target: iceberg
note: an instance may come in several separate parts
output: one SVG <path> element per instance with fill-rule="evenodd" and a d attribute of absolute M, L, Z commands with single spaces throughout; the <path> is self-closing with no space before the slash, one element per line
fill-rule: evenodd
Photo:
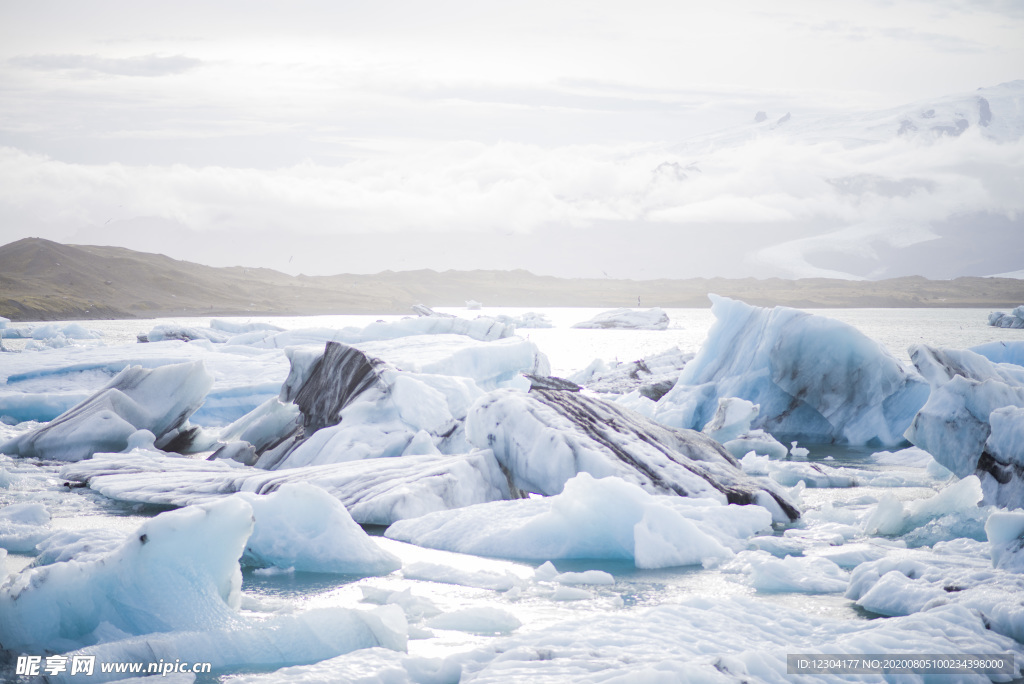
<path fill-rule="evenodd" d="M 988 325 L 996 327 L 1007 328 L 1015 328 L 1017 329 L 1024 328 L 1024 305 L 1015 308 L 1009 313 L 1000 311 L 992 312 L 988 318 Z"/>
<path fill-rule="evenodd" d="M 130 454 L 99 454 L 91 460 L 65 465 L 59 475 L 69 481 L 85 483 L 95 491 L 114 500 L 179 507 L 210 502 L 241 492 L 268 494 L 289 483 L 311 483 L 325 490 L 345 506 L 354 520 L 362 524 L 388 525 L 398 520 L 473 504 L 511 498 L 507 479 L 490 450 L 447 456 L 427 455 L 371 459 L 269 471 L 246 466 L 230 460 L 207 461 L 176 457 L 140 450 Z"/>
<path fill-rule="evenodd" d="M 791 521 L 800 516 L 798 510 L 776 487 L 745 475 L 737 462 L 722 446 L 702 433 L 665 427 L 615 404 L 572 391 L 533 389 L 528 394 L 513 390 L 498 390 L 479 399 L 466 416 L 466 437 L 477 448 L 489 448 L 506 471 L 513 486 L 523 491 L 547 495 L 559 494 L 568 480 L 583 471 L 599 478 L 614 475 L 654 493 L 711 498 L 723 503 L 756 504 L 767 507 L 778 521 Z"/>
<path fill-rule="evenodd" d="M 639 568 L 657 568 L 698 564 L 729 558 L 753 535 L 771 527 L 772 515 L 762 507 L 725 505 L 717 501 L 652 495 L 638 486 L 615 477 L 596 479 L 583 471 L 565 483 L 562 493 L 553 496 L 475 505 L 396 522 L 385 531 L 386 537 L 437 549 L 502 558 L 545 560 L 577 558 L 629 559 Z"/>
<path fill-rule="evenodd" d="M 201 405 L 213 383 L 202 362 L 169 365 L 150 370 L 137 366 L 128 367 L 122 371 L 102 389 L 51 422 L 32 432 L 18 436 L 0 445 L 0 453 L 53 460 L 74 461 L 85 459 L 98 452 L 117 452 L 126 450 L 137 434 L 145 432 L 162 448 L 170 450 L 187 448 L 195 429 L 187 427 L 187 420 Z"/>
<path fill-rule="evenodd" d="M 656 307 L 645 311 L 626 308 L 619 308 L 603 312 L 586 321 L 574 324 L 571 328 L 584 329 L 615 329 L 638 330 L 667 330 L 669 323 L 668 315 L 660 308 Z"/>
<path fill-rule="evenodd" d="M 980 478 L 985 503 L 1013 508 L 1024 507 L 1024 460 L 1021 456 L 1024 443 L 1024 376 L 1024 368 L 1010 363 L 994 363 L 979 354 L 965 350 L 936 349 L 925 345 L 911 347 L 911 359 L 933 387 L 927 402 L 915 416 L 905 435 L 911 442 L 934 456 L 937 461 L 959 477 L 975 474 Z"/>
<path fill-rule="evenodd" d="M 467 409 L 484 391 L 480 388 L 522 382 L 521 371 L 548 371 L 547 361 L 532 344 L 516 339 L 463 346 L 437 357 L 420 349 L 413 370 L 401 370 L 371 355 L 374 345 L 365 345 L 363 350 L 336 342 L 328 342 L 322 354 L 306 349 L 288 349 L 291 370 L 281 389 L 280 401 L 297 405 L 301 418 L 291 422 L 285 412 L 272 403 L 258 410 L 262 416 L 242 419 L 244 424 L 260 423 L 254 436 L 260 437 L 255 465 L 267 469 L 281 469 L 362 459 L 428 453 L 463 453 L 468 451 L 462 427 Z M 272 435 L 262 430 L 276 426 L 284 431 Z M 241 438 L 237 424 L 230 434 Z M 263 421 L 262 414 L 271 414 L 271 420 Z"/>
<path fill-rule="evenodd" d="M 760 405 L 760 414 L 752 425 L 780 439 L 822 443 L 839 442 L 860 445 L 890 446 L 904 443 L 903 433 L 928 397 L 928 385 L 912 370 L 908 370 L 877 343 L 845 323 L 785 307 L 766 309 L 710 294 L 715 321 L 700 352 L 684 368 L 674 388 L 658 401 L 653 418 L 669 426 L 698 429 L 712 419 L 720 398 L 737 397 Z"/>

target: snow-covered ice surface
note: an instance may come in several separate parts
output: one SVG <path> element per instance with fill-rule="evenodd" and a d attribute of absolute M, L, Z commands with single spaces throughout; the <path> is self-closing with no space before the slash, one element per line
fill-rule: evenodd
<path fill-rule="evenodd" d="M 13 679 L 16 655 L 94 655 L 101 662 L 211 662 L 215 671 L 198 682 L 850 681 L 855 678 L 786 674 L 787 653 L 1011 653 L 1024 663 L 1024 512 L 988 496 L 999 463 L 1017 472 L 1024 408 L 1003 400 L 1016 395 L 1022 331 L 988 326 L 984 311 L 815 311 L 861 330 L 787 313 L 805 359 L 798 372 L 846 379 L 861 364 L 871 370 L 839 398 L 820 391 L 815 410 L 831 420 L 831 445 L 776 429 L 770 400 L 732 390 L 758 383 L 717 377 L 691 446 L 699 454 L 712 437 L 725 442 L 713 481 L 741 483 L 778 494 L 801 511 L 799 520 L 773 523 L 768 507 L 729 504 L 710 482 L 640 446 L 645 438 L 686 451 L 657 426 L 655 388 L 710 352 L 700 346 L 715 321 L 709 311 L 670 310 L 666 331 L 571 329 L 597 311 L 542 310 L 553 327 L 523 329 L 518 338 L 492 323 L 424 316 L 415 325 L 394 317 L 273 320 L 83 322 L 104 335 L 30 349 L 31 336 L 6 341 L 27 351 L 0 354 L 0 443 L 24 443 L 133 366 L 178 377 L 183 364 L 200 364 L 210 379 L 204 402 L 189 419 L 199 454 L 167 454 L 132 423 L 130 438 L 76 463 L 0 454 L 0 578 L 0 679 Z M 348 346 L 372 361 L 373 381 L 347 401 L 356 372 L 332 382 L 315 381 L 307 398 L 293 404 L 329 341 Z M 926 401 L 935 425 L 968 413 L 979 427 L 917 448 L 889 439 Z M 251 465 L 299 425 L 312 458 L 270 470 Z M 161 326 L 168 330 L 205 328 L 227 338 L 135 343 L 135 336 Z M 581 392 L 527 389 L 548 358 L 553 373 L 592 387 Z M 980 438 L 982 469 L 945 456 L 942 443 Z M 777 356 L 753 335 L 738 336 L 772 383 Z M 534 446 L 511 458 L 507 439 L 486 439 L 502 421 Z M 150 414 L 176 398 L 147 392 L 131 400 Z M 479 314 L 508 325 L 529 311 L 483 309 Z M 679 497 L 651 484 L 685 482 L 699 496 Z M 920 405 L 907 416 L 896 405 L 923 388 Z M 85 443 L 109 434 L 83 420 Z M 903 675 L 891 681 L 954 681 L 926 675 Z M 942 390 L 965 381 L 997 390 Z M 924 356 L 907 352 L 915 343 L 943 353 Z M 964 403 L 927 399 L 938 389 Z M 551 456 L 565 451 L 573 467 Z M 99 672 L 78 681 L 107 681 Z M 983 674 L 954 680 L 989 681 Z"/>

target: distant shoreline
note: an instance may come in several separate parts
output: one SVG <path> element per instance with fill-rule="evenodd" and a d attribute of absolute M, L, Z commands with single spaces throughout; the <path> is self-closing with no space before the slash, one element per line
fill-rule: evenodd
<path fill-rule="evenodd" d="M 13 321 L 104 320 L 145 318 L 411 314 L 411 305 L 424 304 L 433 307 L 463 307 L 471 299 L 492 307 L 543 307 L 632 308 L 641 308 L 709 308 L 708 292 L 739 299 L 754 305 L 820 309 L 871 308 L 942 308 L 1009 309 L 1024 303 L 1024 279 L 972 277 L 935 281 L 916 276 L 877 281 L 852 281 L 833 279 L 693 279 L 641 281 L 600 279 L 564 279 L 518 271 L 434 271 L 384 272 L 372 275 L 292 276 L 267 269 L 210 267 L 116 247 L 76 246 L 29 238 L 0 247 L 0 315 Z"/>

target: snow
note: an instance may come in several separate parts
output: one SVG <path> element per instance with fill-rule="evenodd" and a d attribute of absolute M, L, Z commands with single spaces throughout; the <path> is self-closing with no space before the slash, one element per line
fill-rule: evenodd
<path fill-rule="evenodd" d="M 149 431 L 158 441 L 169 442 L 185 427 L 186 421 L 201 405 L 214 381 L 200 362 L 164 366 L 151 370 L 136 366 L 126 368 L 98 392 L 41 428 L 0 445 L 0 452 L 22 456 L 68 461 L 75 461 L 87 458 L 98 452 L 117 452 L 128 448 L 130 438 L 138 431 Z"/>
<path fill-rule="evenodd" d="M 640 310 L 625 308 L 619 308 L 603 312 L 586 321 L 576 323 L 571 327 L 581 329 L 617 329 L 640 330 L 667 330 L 669 323 L 668 315 L 660 308 L 656 307 L 648 310 Z"/>
<path fill-rule="evenodd" d="M 654 416 L 657 421 L 677 427 L 700 428 L 712 419 L 720 398 L 735 397 L 760 405 L 760 413 L 752 426 L 768 431 L 777 439 L 887 446 L 900 444 L 911 419 L 927 398 L 928 386 L 912 371 L 908 371 L 879 344 L 843 322 L 785 307 L 765 309 L 711 294 L 713 313 L 717 319 L 698 355 L 685 366 L 674 388 L 659 400 Z"/>
<path fill-rule="evenodd" d="M 650 495 L 637 486 L 614 477 L 596 479 L 583 472 L 566 482 L 563 493 L 550 497 L 481 504 L 398 522 L 387 529 L 387 537 L 428 547 L 494 557 L 543 560 L 573 558 L 632 559 L 637 567 L 654 568 L 699 564 L 733 556 L 730 549 L 771 524 L 771 514 L 761 507 L 724 505 L 714 501 Z"/>

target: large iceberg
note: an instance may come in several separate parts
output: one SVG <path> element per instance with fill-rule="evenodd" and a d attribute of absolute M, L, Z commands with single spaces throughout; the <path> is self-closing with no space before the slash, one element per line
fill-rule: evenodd
<path fill-rule="evenodd" d="M 767 507 L 778 520 L 796 520 L 799 511 L 776 487 L 745 475 L 734 458 L 722 446 L 702 433 L 665 427 L 617 405 L 571 391 L 534 388 L 528 393 L 512 390 L 498 390 L 479 399 L 466 416 L 467 439 L 477 447 L 492 449 L 516 489 L 546 495 L 559 494 L 567 481 L 582 471 L 599 478 L 614 475 L 654 493 L 712 498 L 722 503 L 757 504 Z"/>
<path fill-rule="evenodd" d="M 985 503 L 1011 507 L 1024 507 L 1024 368 L 1013 364 L 999 364 L 968 350 L 935 349 L 922 344 L 911 348 L 911 359 L 932 385 L 932 393 L 905 433 L 909 440 L 934 456 L 937 461 L 961 478 L 976 473 L 981 481 Z"/>
<path fill-rule="evenodd" d="M 576 323 L 571 327 L 579 329 L 616 329 L 639 330 L 667 330 L 670 321 L 668 315 L 660 308 L 656 307 L 645 311 L 626 308 L 621 308 L 603 312 L 586 321 Z"/>
<path fill-rule="evenodd" d="M 786 307 L 765 309 L 711 294 L 716 321 L 698 355 L 685 366 L 674 388 L 659 401 L 654 412 L 655 419 L 670 426 L 699 429 L 711 420 L 722 397 L 737 397 L 760 405 L 760 413 L 752 427 L 766 430 L 778 439 L 880 446 L 903 444 L 904 432 L 928 395 L 928 385 L 878 344 L 848 324 Z"/>
<path fill-rule="evenodd" d="M 214 381 L 200 361 L 164 366 L 150 370 L 137 366 L 126 368 L 98 392 L 49 423 L 32 432 L 19 436 L 0 445 L 0 453 L 55 460 L 75 461 L 87 458 L 98 452 L 118 452 L 147 439 L 166 449 L 188 446 L 191 431 L 185 422 L 201 405 Z"/>

